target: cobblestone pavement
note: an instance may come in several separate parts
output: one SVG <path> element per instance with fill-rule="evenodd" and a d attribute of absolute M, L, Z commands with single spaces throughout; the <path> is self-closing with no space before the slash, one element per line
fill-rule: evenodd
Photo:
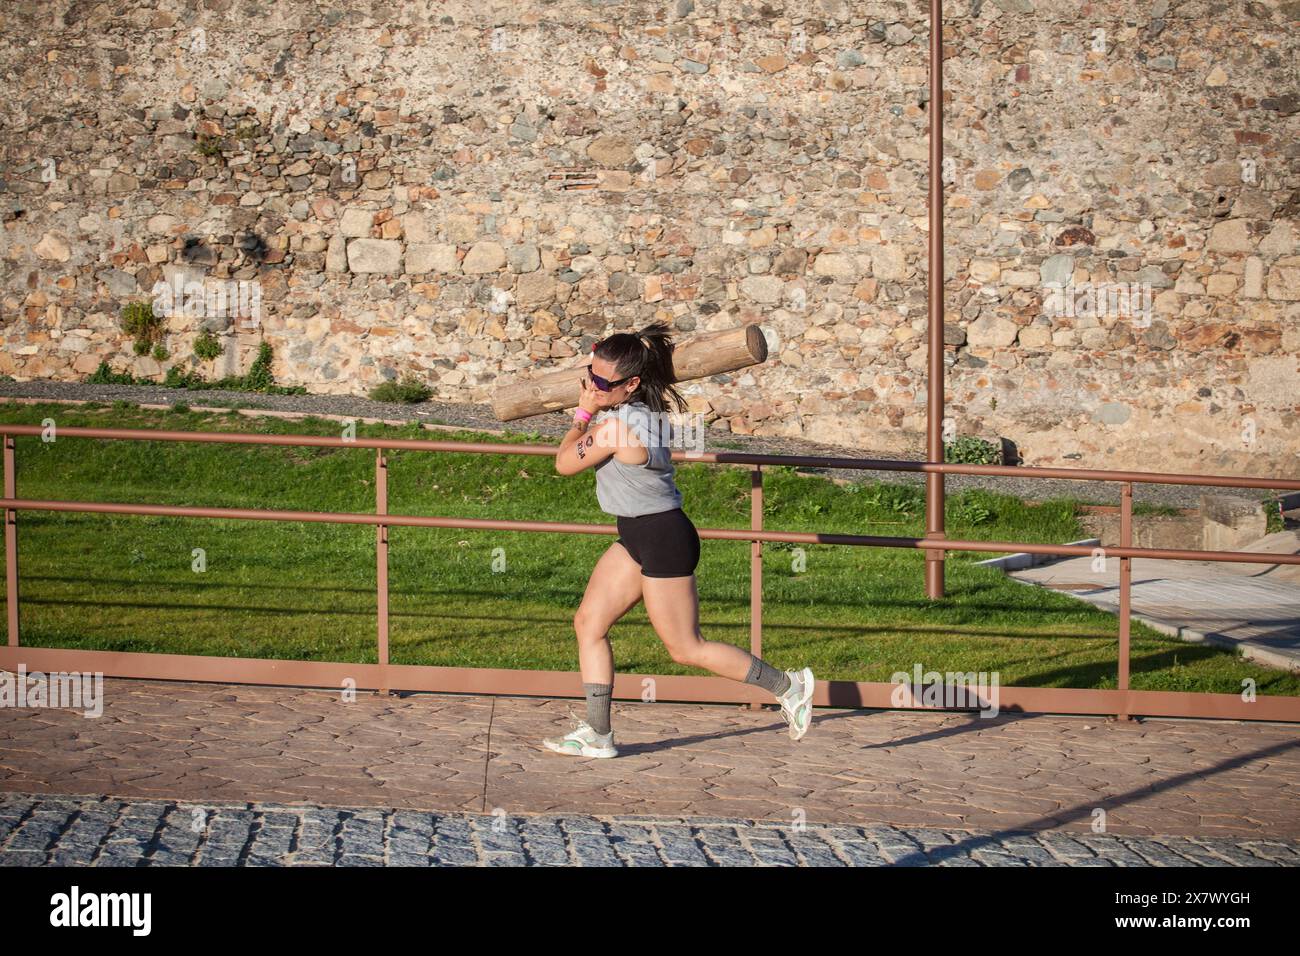
<path fill-rule="evenodd" d="M 442 814 L 385 808 L 306 807 L 281 804 L 199 804 L 157 801 L 125 801 L 96 796 L 0 794 L 0 866 L 460 866 L 569 865 L 592 866 L 928 866 L 1300 866 L 1300 844 L 1282 841 L 1128 837 L 1096 834 L 983 834 L 967 831 L 882 826 L 786 825 L 726 818 L 682 818 Z"/>

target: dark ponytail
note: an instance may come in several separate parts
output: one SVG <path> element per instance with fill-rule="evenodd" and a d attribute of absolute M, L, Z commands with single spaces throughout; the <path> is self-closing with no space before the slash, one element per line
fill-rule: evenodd
<path fill-rule="evenodd" d="M 664 322 L 656 322 L 637 333 L 617 333 L 597 343 L 593 349 L 593 354 L 615 363 L 617 379 L 639 375 L 641 380 L 637 389 L 627 399 L 632 402 L 643 402 L 653 413 L 669 412 L 668 399 L 672 399 L 678 412 L 687 412 L 688 404 L 674 385 L 676 381 L 672 357 L 674 346 L 669 335 L 669 328 Z"/>

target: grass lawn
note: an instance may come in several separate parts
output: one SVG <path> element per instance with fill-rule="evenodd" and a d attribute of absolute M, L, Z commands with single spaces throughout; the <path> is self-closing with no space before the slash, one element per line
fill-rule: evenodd
<path fill-rule="evenodd" d="M 19 514 L 22 644 L 34 646 L 354 662 L 376 660 L 375 532 L 372 526 L 25 512 Z M 922 551 L 767 542 L 764 546 L 764 657 L 780 668 L 810 665 L 821 679 L 888 681 L 896 670 L 998 671 L 1002 686 L 1108 688 L 1116 685 L 1117 619 L 1067 596 L 1025 586 L 976 565 L 987 553 L 951 553 L 947 560 L 947 598 L 933 603 L 925 597 Z M 390 658 L 394 663 L 577 670 L 571 622 L 592 567 L 614 537 L 391 527 L 390 532 Z M 373 450 L 260 447 L 60 438 L 50 444 L 26 435 L 17 439 L 19 497 L 360 512 L 374 511 Z M 388 456 L 391 513 L 613 523 L 596 505 L 593 472 L 558 477 L 548 457 L 395 452 Z M 924 497 L 920 487 L 885 483 L 843 486 L 787 468 L 765 468 L 765 525 L 771 529 L 914 536 L 924 533 Z M 1232 652 L 1172 640 L 1134 622 L 1131 686 L 1144 689 L 1240 693 L 1242 678 L 1254 677 L 1260 693 L 1298 695 L 1298 677 L 1241 661 Z M 221 431 L 338 435 L 340 424 L 319 418 L 296 421 L 122 406 L 0 403 L 0 420 L 11 422 Z M 1059 543 L 1084 537 L 1070 499 L 1030 504 L 977 490 L 948 498 L 947 531 L 952 537 Z M 748 647 L 749 543 L 705 539 L 698 571 L 703 635 Z M 700 527 L 748 528 L 749 470 L 733 466 L 678 464 L 686 511 Z M 623 673 L 699 674 L 672 662 L 638 604 L 612 631 L 616 668 Z M 358 435 L 538 444 L 537 435 L 428 432 L 417 427 L 357 426 Z M 202 549 L 206 567 L 195 570 L 195 549 Z"/>

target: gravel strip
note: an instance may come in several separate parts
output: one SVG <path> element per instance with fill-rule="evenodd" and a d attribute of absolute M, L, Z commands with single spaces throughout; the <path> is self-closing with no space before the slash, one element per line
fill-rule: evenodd
<path fill-rule="evenodd" d="M 281 395 L 221 390 L 187 390 L 155 386 L 117 385 L 35 380 L 24 382 L 0 381 L 0 397 L 109 402 L 119 400 L 145 404 L 175 404 L 229 408 L 258 408 L 278 411 L 436 423 L 490 431 L 535 432 L 558 441 L 568 429 L 569 417 L 565 412 L 553 412 L 503 424 L 487 405 L 430 401 L 414 405 L 380 402 L 357 396 L 316 394 Z M 1120 495 L 1118 486 L 1108 482 L 949 475 L 945 481 L 946 491 L 955 492 L 971 488 L 983 488 L 1031 501 L 1069 496 L 1088 503 L 1118 505 Z M 853 447 L 821 444 L 795 438 L 746 436 L 723 432 L 706 436 L 706 451 L 738 451 L 763 454 L 878 458 L 892 460 L 920 460 L 925 449 L 918 448 L 914 457 Z M 1202 493 L 1226 493 L 1259 500 L 1269 492 L 1190 485 L 1134 485 L 1134 501 L 1197 509 Z M 839 469 L 805 469 L 811 472 L 870 481 L 881 480 L 924 485 L 922 474 L 882 471 L 850 471 Z M 740 448 L 724 448 L 715 443 L 720 439 Z"/>

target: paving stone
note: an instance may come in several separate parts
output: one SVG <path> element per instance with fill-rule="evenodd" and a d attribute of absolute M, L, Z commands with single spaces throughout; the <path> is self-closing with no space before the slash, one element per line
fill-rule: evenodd
<path fill-rule="evenodd" d="M 725 818 L 697 827 L 674 818 L 510 818 L 504 831 L 495 816 L 442 814 L 401 818 L 370 808 L 324 812 L 299 806 L 258 805 L 226 815 L 217 813 L 200 834 L 174 823 L 191 819 L 188 806 L 174 805 L 163 815 L 158 804 L 124 808 L 129 827 L 115 827 L 91 799 L 80 805 L 76 797 L 51 797 L 49 808 L 35 795 L 22 818 L 35 825 L 29 837 L 17 841 L 18 830 L 0 846 L 0 865 L 135 866 L 525 866 L 865 866 L 874 865 L 1001 866 L 1300 865 L 1300 845 L 1279 841 L 1136 837 L 1107 835 L 993 834 L 920 828 L 828 826 L 803 829 Z M 339 850 L 331 836 L 335 822 L 349 832 L 348 844 Z M 318 842 L 306 845 L 294 836 L 315 836 Z M 150 813 L 162 827 L 154 840 Z M 394 824 L 400 819 L 424 832 Z M 57 820 L 73 822 L 58 831 Z"/>
<path fill-rule="evenodd" d="M 748 843 L 753 853 L 756 863 L 768 866 L 798 866 L 798 860 L 791 848 L 782 840 L 756 839 L 748 839 Z"/>
<path fill-rule="evenodd" d="M 1262 722 L 1142 720 L 1126 726 L 1094 718 L 1006 715 L 985 722 L 939 712 L 825 712 L 806 738 L 793 747 L 771 712 L 692 704 L 618 705 L 615 714 L 626 753 L 615 761 L 572 761 L 542 751 L 535 743 L 562 725 L 568 701 L 420 694 L 339 707 L 336 696 L 306 689 L 107 680 L 104 716 L 93 723 L 54 711 L 16 725 L 13 710 L 0 708 L 0 761 L 12 771 L 0 793 L 0 861 L 105 865 L 413 865 L 773 865 L 1295 866 L 1300 863 L 1300 759 L 1293 727 Z M 1107 808 L 1107 834 L 1086 830 L 1094 807 Z M 31 753 L 58 754 L 58 760 L 34 761 Z"/>

